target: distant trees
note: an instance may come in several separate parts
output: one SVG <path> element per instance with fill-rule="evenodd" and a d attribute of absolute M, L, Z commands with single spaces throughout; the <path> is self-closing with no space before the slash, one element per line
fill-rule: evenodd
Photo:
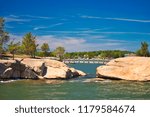
<path fill-rule="evenodd" d="M 13 41 L 12 40 L 8 46 L 8 50 L 13 56 L 13 61 L 14 59 L 14 54 L 19 50 L 20 46 L 20 42 L 13 43 L 15 42 Z"/>
<path fill-rule="evenodd" d="M 61 61 L 63 58 L 63 56 L 65 52 L 65 48 L 60 46 L 58 47 L 54 50 L 55 55 L 60 58 Z"/>
<path fill-rule="evenodd" d="M 30 57 L 35 57 L 35 53 L 37 49 L 38 45 L 37 43 L 36 45 L 36 36 L 33 36 L 32 33 L 28 33 L 24 35 L 26 36 L 23 37 L 22 44 L 22 48 L 25 54 L 32 56 Z"/>
<path fill-rule="evenodd" d="M 99 50 L 101 51 L 97 51 L 83 52 L 73 52 L 67 53 L 69 52 L 65 53 L 64 57 L 67 58 L 75 59 L 76 58 L 90 58 L 88 59 L 95 58 L 105 59 L 108 58 L 114 58 L 123 57 L 126 55 L 124 54 L 134 53 L 129 51 L 114 50 Z"/>
<path fill-rule="evenodd" d="M 44 56 L 47 56 L 48 50 L 49 52 L 49 47 L 48 43 L 43 43 L 43 44 L 41 47 L 42 52 L 43 50 Z"/>
<path fill-rule="evenodd" d="M 4 50 L 4 44 L 9 41 L 9 37 L 8 33 L 4 30 L 4 22 L 5 22 L 3 18 L 0 17 L 0 56 L 1 56 Z"/>
<path fill-rule="evenodd" d="M 147 42 L 141 42 L 141 47 L 138 51 L 137 49 L 136 55 L 139 56 L 143 56 L 147 57 L 150 56 L 149 49 L 148 51 L 148 46 L 149 46 Z"/>

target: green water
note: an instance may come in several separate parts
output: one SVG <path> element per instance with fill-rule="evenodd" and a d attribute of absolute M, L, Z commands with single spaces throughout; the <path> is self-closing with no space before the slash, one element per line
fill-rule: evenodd
<path fill-rule="evenodd" d="M 107 80 L 96 82 L 91 82 L 88 80 L 95 77 L 95 68 L 100 65 L 96 64 L 71 64 L 73 65 L 68 65 L 77 68 L 86 72 L 89 75 L 86 77 L 82 77 L 69 80 L 65 81 L 61 81 L 56 84 L 49 84 L 48 81 L 44 80 L 43 81 L 39 80 L 22 80 L 14 81 L 10 82 L 0 83 L 0 99 L 60 99 L 65 100 L 65 99 L 69 100 L 76 99 L 91 99 L 89 100 L 96 99 L 150 99 L 150 82 L 141 82 L 121 81 L 115 81 Z"/>

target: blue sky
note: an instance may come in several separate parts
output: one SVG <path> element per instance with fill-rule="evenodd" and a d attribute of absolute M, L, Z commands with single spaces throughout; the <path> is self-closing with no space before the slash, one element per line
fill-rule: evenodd
<path fill-rule="evenodd" d="M 0 16 L 5 18 L 6 23 L 5 28 L 9 32 L 11 37 L 17 41 L 21 41 L 24 34 L 31 32 L 37 36 L 37 43 L 41 44 L 45 42 L 49 43 L 51 50 L 53 50 L 58 46 L 64 46 L 66 49 L 66 51 L 82 51 L 105 50 L 112 50 L 116 49 L 125 50 L 135 51 L 139 48 L 142 41 L 146 41 L 150 44 L 150 1 L 148 0 L 0 0 L 1 5 L 0 12 Z"/>

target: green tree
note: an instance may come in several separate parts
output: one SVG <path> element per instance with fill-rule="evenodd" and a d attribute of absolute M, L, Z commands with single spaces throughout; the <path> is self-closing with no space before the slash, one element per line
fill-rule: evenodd
<path fill-rule="evenodd" d="M 14 43 L 14 41 L 13 42 L 12 40 L 8 46 L 8 50 L 13 56 L 13 61 L 14 59 L 14 54 L 18 51 L 20 46 L 20 42 Z"/>
<path fill-rule="evenodd" d="M 9 37 L 8 33 L 4 30 L 4 24 L 5 20 L 4 19 L 0 17 L 0 56 L 1 56 L 4 50 L 4 44 L 9 41 Z"/>
<path fill-rule="evenodd" d="M 41 45 L 41 49 L 44 53 L 44 57 L 45 55 L 46 57 L 49 50 L 49 46 L 48 43 L 43 43 L 42 47 Z"/>
<path fill-rule="evenodd" d="M 35 53 L 37 49 L 38 45 L 37 43 L 36 45 L 36 36 L 33 36 L 32 33 L 28 33 L 24 35 L 26 36 L 23 37 L 22 43 L 22 47 L 24 51 L 25 54 L 30 55 L 32 56 L 30 57 L 35 57 Z"/>
<path fill-rule="evenodd" d="M 138 50 L 137 50 L 136 54 L 139 56 L 143 56 L 148 57 L 149 56 L 149 52 L 148 47 L 149 46 L 147 42 L 141 42 L 141 48 Z"/>
<path fill-rule="evenodd" d="M 64 53 L 65 53 L 65 48 L 63 47 L 57 47 L 54 51 L 55 55 L 60 58 L 61 62 L 62 61 Z"/>
<path fill-rule="evenodd" d="M 107 56 L 106 52 L 102 52 L 99 56 L 101 59 L 105 59 Z"/>

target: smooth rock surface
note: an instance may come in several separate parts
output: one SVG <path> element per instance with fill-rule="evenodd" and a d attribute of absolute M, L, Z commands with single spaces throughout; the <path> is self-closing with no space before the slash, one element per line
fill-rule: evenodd
<path fill-rule="evenodd" d="M 51 78 L 49 79 L 54 78 L 67 78 L 67 72 L 64 70 L 60 68 L 56 68 L 50 67 L 48 65 L 47 70 L 47 72 L 45 76 L 43 77 L 48 79 Z"/>
<path fill-rule="evenodd" d="M 28 59 L 23 59 L 21 62 L 21 63 L 26 65 L 26 67 L 29 67 L 34 70 L 34 73 L 35 71 L 38 75 L 43 76 L 44 74 L 45 65 L 44 61 L 43 61 L 39 59 L 35 59 L 27 58 Z"/>
<path fill-rule="evenodd" d="M 68 78 L 77 77 L 83 75 L 85 75 L 85 73 L 81 71 L 71 68 L 70 68 L 65 64 L 62 62 L 56 60 L 44 59 L 36 59 L 26 58 L 24 59 L 20 59 L 20 62 L 19 59 L 15 60 L 0 60 L 0 78 L 10 78 L 8 79 L 15 78 L 19 78 L 36 79 L 41 79 L 45 78 L 48 79 L 61 78 L 65 79 Z"/>
<path fill-rule="evenodd" d="M 102 78 L 102 77 L 104 78 L 117 79 L 115 78 L 120 79 L 126 80 L 139 81 L 149 81 L 150 79 L 150 57 L 123 57 L 125 58 L 120 58 L 112 60 L 105 65 L 103 66 L 98 67 L 96 71 L 97 76 Z"/>
<path fill-rule="evenodd" d="M 85 73 L 84 72 L 80 70 L 76 70 L 76 71 L 79 75 L 80 76 L 85 76 L 87 74 Z"/>

